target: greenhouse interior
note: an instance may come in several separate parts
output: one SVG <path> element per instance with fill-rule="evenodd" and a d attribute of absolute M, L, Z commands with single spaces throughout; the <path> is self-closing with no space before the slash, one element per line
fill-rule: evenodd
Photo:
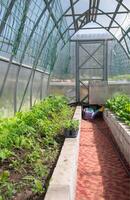
<path fill-rule="evenodd" d="M 130 0 L 0 0 L 0 200 L 118 200 L 130 200 Z"/>

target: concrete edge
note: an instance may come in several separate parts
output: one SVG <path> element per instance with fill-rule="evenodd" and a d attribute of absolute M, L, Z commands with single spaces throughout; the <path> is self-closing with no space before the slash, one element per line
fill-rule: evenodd
<path fill-rule="evenodd" d="M 78 136 L 75 138 L 66 138 L 61 151 L 57 164 L 55 168 L 49 184 L 49 185 L 45 198 L 45 200 L 74 200 L 75 198 L 76 189 L 77 175 L 78 158 L 79 148 L 80 133 L 81 115 L 81 106 L 77 106 L 74 114 L 73 119 L 78 120 L 79 120 L 79 129 Z"/>
<path fill-rule="evenodd" d="M 103 116 L 105 121 L 109 127 L 111 131 L 120 150 L 124 156 L 130 167 L 130 149 L 129 151 L 130 147 L 130 127 L 129 127 L 122 122 L 117 119 L 116 115 L 113 114 L 110 110 L 106 109 L 105 110 L 103 114 Z"/>

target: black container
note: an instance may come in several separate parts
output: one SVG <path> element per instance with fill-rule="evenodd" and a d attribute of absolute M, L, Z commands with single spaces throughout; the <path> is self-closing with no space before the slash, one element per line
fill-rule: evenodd
<path fill-rule="evenodd" d="M 73 129 L 65 129 L 64 132 L 65 137 L 68 138 L 76 138 L 78 134 L 78 128 L 77 130 Z"/>

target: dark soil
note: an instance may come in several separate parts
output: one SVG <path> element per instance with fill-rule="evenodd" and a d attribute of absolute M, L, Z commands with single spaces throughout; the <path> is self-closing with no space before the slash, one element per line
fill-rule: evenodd
<path fill-rule="evenodd" d="M 0 173 L 5 170 L 7 170 L 10 172 L 10 176 L 9 178 L 11 183 L 16 184 L 18 187 L 18 189 L 14 197 L 11 198 L 11 200 L 43 200 L 45 196 L 49 183 L 49 181 L 51 177 L 55 167 L 64 141 L 64 137 L 63 135 L 59 135 L 56 139 L 57 143 L 58 143 L 57 152 L 55 155 L 55 161 L 53 158 L 53 161 L 50 159 L 47 160 L 47 158 L 43 157 L 43 160 L 44 166 L 47 166 L 47 173 L 45 177 L 43 177 L 43 184 L 44 192 L 40 194 L 38 194 L 34 192 L 32 192 L 32 188 L 28 185 L 30 184 L 21 184 L 23 180 L 23 177 L 28 176 L 33 176 L 33 172 L 34 173 L 31 165 L 25 162 L 24 161 L 25 157 L 27 153 L 25 150 L 20 149 L 15 149 L 14 151 L 18 158 L 21 163 L 20 170 L 19 168 L 17 169 L 13 167 L 10 165 L 12 160 L 15 160 L 15 158 L 13 157 L 4 161 L 5 162 L 0 163 Z M 6 200 L 10 200 L 8 199 L 3 199 Z M 53 149 L 52 152 L 53 154 Z"/>

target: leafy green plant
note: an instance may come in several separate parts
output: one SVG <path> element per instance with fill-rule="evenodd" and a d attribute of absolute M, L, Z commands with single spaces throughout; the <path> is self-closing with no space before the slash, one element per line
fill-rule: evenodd
<path fill-rule="evenodd" d="M 6 164 L 3 168 L 8 169 L 8 171 L 15 172 L 18 177 L 11 182 L 10 176 L 8 172 L 6 177 L 6 173 L 1 176 L 0 181 L 0 198 L 10 200 L 14 194 L 19 192 L 26 187 L 30 189 L 34 194 L 37 193 L 39 194 L 45 191 L 44 190 L 42 180 L 46 180 L 52 169 L 52 167 L 56 161 L 58 155 L 60 151 L 61 146 L 64 140 L 64 133 L 63 135 L 64 127 L 65 122 L 66 126 L 70 126 L 77 129 L 78 122 L 71 121 L 73 109 L 68 106 L 66 97 L 60 96 L 51 96 L 46 98 L 42 101 L 33 106 L 29 111 L 25 112 L 18 112 L 15 116 L 10 118 L 0 119 L 0 161 L 3 165 Z M 5 179 L 1 177 L 5 176 Z"/>
<path fill-rule="evenodd" d="M 106 107 L 108 108 L 116 114 L 119 119 L 123 121 L 128 125 L 130 125 L 130 100 L 129 96 L 128 96 L 124 94 L 116 94 L 115 96 L 110 99 L 108 99 L 106 103 Z"/>
<path fill-rule="evenodd" d="M 8 170 L 4 170 L 0 175 L 0 197 L 4 199 L 3 197 L 5 197 L 5 199 L 9 199 L 11 196 L 12 198 L 12 196 L 15 192 L 15 190 L 14 185 L 10 182 L 9 178 L 10 176 L 10 172 Z M 4 196 L 3 194 L 4 192 Z"/>
<path fill-rule="evenodd" d="M 43 191 L 43 186 L 41 181 L 37 179 L 34 180 L 35 185 L 34 190 L 35 192 L 39 192 L 42 193 Z"/>
<path fill-rule="evenodd" d="M 77 130 L 79 126 L 79 121 L 77 120 L 72 120 L 74 119 L 70 120 L 67 120 L 64 124 L 64 128 L 66 129 L 73 130 Z"/>
<path fill-rule="evenodd" d="M 2 162 L 6 159 L 7 159 L 13 155 L 15 154 L 6 148 L 3 149 L 1 149 L 0 154 L 0 161 L 2 161 Z"/>

